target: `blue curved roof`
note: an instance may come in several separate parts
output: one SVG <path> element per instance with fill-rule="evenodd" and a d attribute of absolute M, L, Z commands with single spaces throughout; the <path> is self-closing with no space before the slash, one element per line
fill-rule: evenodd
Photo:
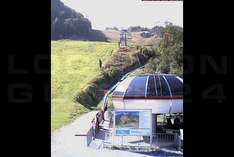
<path fill-rule="evenodd" d="M 119 86 L 123 86 L 119 88 L 118 88 L 114 91 L 113 96 L 135 97 L 156 97 L 171 96 L 169 97 L 176 96 L 183 96 L 183 80 L 177 76 L 172 74 L 146 74 L 142 75 L 132 76 L 131 78 L 123 80 Z"/>

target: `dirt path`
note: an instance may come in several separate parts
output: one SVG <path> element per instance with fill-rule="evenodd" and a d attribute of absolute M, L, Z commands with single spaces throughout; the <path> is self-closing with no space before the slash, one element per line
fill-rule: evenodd
<path fill-rule="evenodd" d="M 82 138 L 78 136 L 73 136 L 83 128 L 80 126 L 86 126 L 88 122 L 89 124 L 90 117 L 94 117 L 94 116 L 97 112 L 98 111 L 93 111 L 83 115 L 77 119 L 73 122 L 54 132 L 51 137 L 51 156 L 54 157 L 98 157 L 102 156 L 115 157 L 125 156 L 130 157 L 147 157 L 148 155 L 141 154 L 124 151 L 112 150 L 94 149 L 96 148 L 86 147 L 84 144 L 84 138 Z"/>

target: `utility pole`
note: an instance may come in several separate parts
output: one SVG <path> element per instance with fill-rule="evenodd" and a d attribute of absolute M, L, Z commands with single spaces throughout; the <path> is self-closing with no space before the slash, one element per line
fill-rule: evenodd
<path fill-rule="evenodd" d="M 125 46 L 127 46 L 127 42 L 126 31 L 124 34 L 124 38 Z"/>
<path fill-rule="evenodd" d="M 120 35 L 119 46 L 121 48 L 128 46 L 127 45 L 127 35 L 125 31 L 123 30 L 122 30 Z"/>

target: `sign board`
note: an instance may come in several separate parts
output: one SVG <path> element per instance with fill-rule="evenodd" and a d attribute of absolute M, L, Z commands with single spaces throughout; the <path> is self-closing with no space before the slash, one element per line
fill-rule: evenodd
<path fill-rule="evenodd" d="M 150 110 L 137 110 L 133 109 L 135 110 L 115 110 L 114 113 L 114 133 L 115 135 L 124 136 L 151 136 L 152 134 L 152 111 Z"/>

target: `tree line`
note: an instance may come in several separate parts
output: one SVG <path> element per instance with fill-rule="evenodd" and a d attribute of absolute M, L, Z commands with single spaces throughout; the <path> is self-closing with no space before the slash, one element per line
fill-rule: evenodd
<path fill-rule="evenodd" d="M 69 38 L 73 36 L 80 37 L 85 37 L 89 35 L 90 32 L 91 34 L 92 29 L 91 22 L 80 13 L 79 13 L 63 4 L 60 0 L 52 0 L 51 3 L 51 39 L 54 40 L 58 39 Z"/>

